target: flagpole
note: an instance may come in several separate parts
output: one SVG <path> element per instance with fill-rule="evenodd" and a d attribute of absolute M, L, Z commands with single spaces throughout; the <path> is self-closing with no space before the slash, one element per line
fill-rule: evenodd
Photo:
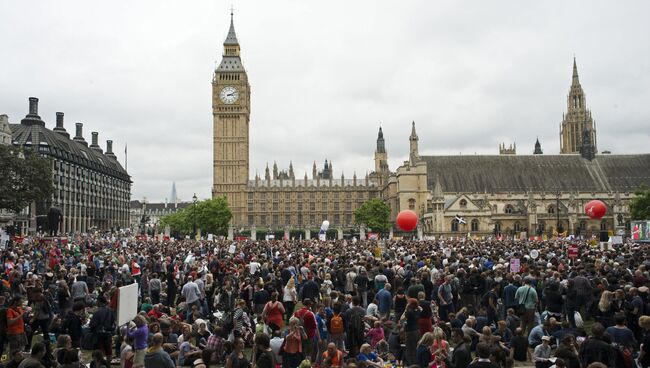
<path fill-rule="evenodd" d="M 129 143 L 125 143 L 125 171 L 129 172 L 128 171 L 128 162 L 127 145 Z"/>

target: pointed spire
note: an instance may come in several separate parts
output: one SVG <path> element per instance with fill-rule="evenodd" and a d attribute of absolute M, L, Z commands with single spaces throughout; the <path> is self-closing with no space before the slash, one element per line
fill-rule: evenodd
<path fill-rule="evenodd" d="M 536 140 L 534 151 L 533 155 L 534 154 L 543 154 L 543 152 L 541 148 L 541 145 L 538 138 Z"/>
<path fill-rule="evenodd" d="M 376 153 L 384 153 L 386 152 L 385 147 L 385 143 L 381 126 L 380 125 L 379 129 L 377 141 L 376 146 Z"/>
<path fill-rule="evenodd" d="M 312 174 L 312 178 L 314 181 L 317 177 L 317 172 L 316 161 L 313 162 Z"/>
<path fill-rule="evenodd" d="M 289 176 L 291 179 L 295 179 L 294 170 L 292 163 L 292 161 L 290 161 L 289 170 Z"/>
<path fill-rule="evenodd" d="M 574 55 L 573 65 L 572 84 L 577 85 L 579 85 L 579 79 L 576 61 L 576 59 Z"/>
<path fill-rule="evenodd" d="M 416 132 L 414 120 L 412 123 L 412 129 L 410 137 L 411 140 L 418 140 L 418 137 Z"/>
<path fill-rule="evenodd" d="M 434 199 L 436 199 L 440 200 L 444 198 L 444 194 L 442 190 L 441 184 L 439 179 L 439 175 L 436 175 L 436 177 L 434 185 L 433 195 Z"/>
<path fill-rule="evenodd" d="M 234 25 L 234 19 L 233 10 L 231 7 L 231 19 L 229 31 L 225 41 L 224 40 L 224 45 L 238 45 L 238 41 L 236 35 Z"/>
<path fill-rule="evenodd" d="M 277 164 L 274 160 L 273 169 L 273 179 L 276 180 L 278 179 L 278 169 Z"/>
<path fill-rule="evenodd" d="M 271 179 L 270 172 L 268 164 L 268 162 L 267 162 L 265 170 L 265 180 L 270 181 Z"/>

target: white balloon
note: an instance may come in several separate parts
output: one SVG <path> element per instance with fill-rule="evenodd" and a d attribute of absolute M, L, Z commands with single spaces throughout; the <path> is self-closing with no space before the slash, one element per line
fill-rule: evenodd
<path fill-rule="evenodd" d="M 324 220 L 322 223 L 321 228 L 321 230 L 326 231 L 327 231 L 327 228 L 328 230 L 330 224 L 328 220 Z"/>

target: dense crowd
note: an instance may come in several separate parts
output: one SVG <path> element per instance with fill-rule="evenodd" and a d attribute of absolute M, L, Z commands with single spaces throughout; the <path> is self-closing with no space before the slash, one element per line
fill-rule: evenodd
<path fill-rule="evenodd" d="M 520 241 L 508 240 L 403 241 L 213 241 L 163 241 L 102 237 L 78 236 L 65 242 L 30 238 L 2 249 L 2 276 L 0 303 L 0 347 L 6 368 L 105 366 L 118 363 L 122 368 L 211 367 L 383 367 L 390 366 L 450 368 L 479 367 L 511 367 L 517 360 L 538 367 L 650 367 L 650 261 L 648 245 L 628 243 L 605 250 L 581 240 Z M 138 315 L 128 325 L 116 326 L 119 287 L 134 283 L 139 285 Z M 578 257 L 568 258 L 569 245 L 578 245 Z"/>

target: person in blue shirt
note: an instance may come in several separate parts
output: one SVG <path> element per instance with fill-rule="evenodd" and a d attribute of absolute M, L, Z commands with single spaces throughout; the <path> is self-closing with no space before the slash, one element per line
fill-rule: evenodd
<path fill-rule="evenodd" d="M 367 367 L 373 367 L 382 368 L 384 365 L 384 361 L 375 354 L 372 350 L 371 346 L 366 343 L 361 346 L 359 355 L 357 357 L 358 362 L 365 362 Z"/>
<path fill-rule="evenodd" d="M 376 294 L 375 298 L 378 302 L 378 310 L 379 314 L 382 319 L 390 317 L 390 312 L 392 305 L 393 300 L 391 291 L 391 285 L 388 283 L 386 283 L 383 288 Z"/>
<path fill-rule="evenodd" d="M 321 304 L 318 308 L 318 312 L 316 314 L 316 319 L 318 332 L 320 335 L 320 339 L 318 343 L 318 355 L 317 353 L 318 364 L 321 365 L 322 361 L 323 354 L 327 349 L 327 345 L 329 337 L 327 326 L 327 322 L 328 318 L 326 313 L 325 306 Z"/>

